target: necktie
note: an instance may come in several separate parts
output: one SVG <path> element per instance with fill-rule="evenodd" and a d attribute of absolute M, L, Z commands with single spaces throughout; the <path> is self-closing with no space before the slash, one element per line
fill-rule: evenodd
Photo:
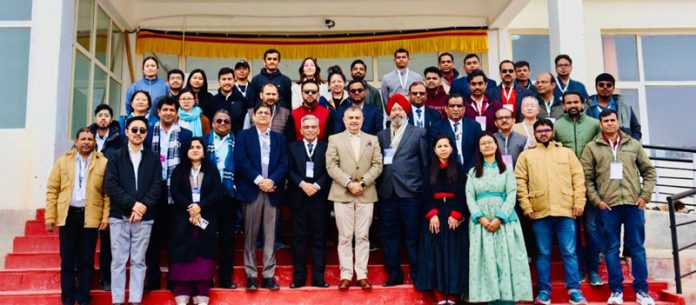
<path fill-rule="evenodd" d="M 310 155 L 312 154 L 313 150 L 313 145 L 312 143 L 308 143 L 308 151 Z"/>
<path fill-rule="evenodd" d="M 423 120 L 421 118 L 422 109 L 418 108 L 417 110 L 416 108 L 416 112 L 418 119 L 417 117 L 416 123 L 417 121 L 417 127 L 423 127 Z"/>
<path fill-rule="evenodd" d="M 457 142 L 460 138 L 459 126 L 460 122 L 455 122 L 454 125 L 454 131 L 456 138 Z"/>

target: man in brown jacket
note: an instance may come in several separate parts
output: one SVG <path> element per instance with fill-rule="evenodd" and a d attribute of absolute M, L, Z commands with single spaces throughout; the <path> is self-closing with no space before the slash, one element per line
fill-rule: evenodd
<path fill-rule="evenodd" d="M 576 252 L 575 225 L 574 218 L 582 215 L 586 199 L 585 194 L 586 190 L 583 170 L 578 159 L 570 149 L 563 147 L 561 143 L 553 141 L 553 123 L 548 119 L 540 119 L 533 125 L 536 145 L 522 152 L 517 161 L 515 170 L 519 204 L 525 216 L 531 219 L 538 252 L 536 263 L 538 274 L 538 285 L 539 292 L 534 304 L 550 304 L 550 259 L 553 236 L 556 235 L 564 265 L 566 284 L 569 294 L 570 304 L 586 304 L 586 300 L 580 290 L 580 282 Z"/>
<path fill-rule="evenodd" d="M 78 131 L 74 143 L 74 147 L 57 160 L 50 175 L 47 187 L 46 200 L 45 226 L 47 231 L 53 232 L 56 226 L 60 227 L 59 233 L 61 262 L 61 299 L 63 304 L 90 304 L 89 290 L 92 283 L 92 275 L 94 271 L 94 257 L 98 230 L 105 230 L 108 226 L 108 220 L 110 201 L 104 190 L 104 176 L 107 164 L 107 160 L 102 153 L 95 151 L 95 136 L 89 128 L 85 127 Z"/>
<path fill-rule="evenodd" d="M 378 200 L 375 182 L 381 173 L 383 168 L 381 151 L 377 137 L 361 132 L 363 119 L 362 110 L 356 106 L 352 106 L 344 112 L 343 121 L 347 129 L 343 132 L 330 136 L 326 156 L 327 173 L 333 179 L 328 199 L 334 202 L 334 208 L 339 237 L 338 248 L 339 261 L 341 272 L 339 289 L 344 290 L 348 289 L 355 270 L 360 287 L 364 289 L 370 289 L 371 285 L 367 278 L 367 265 L 369 257 L 369 230 L 373 215 L 373 204 Z M 353 265 L 353 256 L 352 243 L 354 235 L 356 240 L 355 249 L 355 265 Z"/>

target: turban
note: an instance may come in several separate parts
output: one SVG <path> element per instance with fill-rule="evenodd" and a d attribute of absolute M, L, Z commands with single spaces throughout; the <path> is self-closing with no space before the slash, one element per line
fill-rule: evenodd
<path fill-rule="evenodd" d="M 386 112 L 388 115 L 391 113 L 392 107 L 396 104 L 400 105 L 404 110 L 407 116 L 408 115 L 409 115 L 411 111 L 411 106 L 408 100 L 403 95 L 399 94 L 395 94 L 388 99 L 387 105 Z"/>

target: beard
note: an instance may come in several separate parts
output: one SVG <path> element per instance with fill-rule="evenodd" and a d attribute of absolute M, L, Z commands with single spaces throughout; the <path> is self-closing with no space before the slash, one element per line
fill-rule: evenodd
<path fill-rule="evenodd" d="M 352 77 L 354 80 L 363 81 L 364 79 L 364 75 L 352 75 Z"/>

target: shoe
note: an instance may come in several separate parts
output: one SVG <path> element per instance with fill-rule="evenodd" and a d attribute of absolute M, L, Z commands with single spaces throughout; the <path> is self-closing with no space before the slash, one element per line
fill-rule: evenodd
<path fill-rule="evenodd" d="M 623 304 L 623 293 L 619 291 L 614 291 L 616 292 L 612 292 L 608 300 L 607 299 L 607 304 L 612 305 L 619 305 Z"/>
<path fill-rule="evenodd" d="M 237 289 L 238 287 L 236 283 L 232 282 L 228 283 L 222 283 L 218 286 L 221 288 L 226 289 Z"/>
<path fill-rule="evenodd" d="M 247 280 L 246 290 L 253 291 L 257 290 L 258 288 L 257 284 L 258 286 L 257 280 L 256 278 L 249 277 Z"/>
<path fill-rule="evenodd" d="M 550 293 L 547 291 L 543 290 L 539 292 L 535 300 L 534 299 L 534 304 L 539 305 L 548 305 L 551 303 L 550 298 Z"/>
<path fill-rule="evenodd" d="M 278 250 L 288 248 L 288 246 L 287 246 L 281 242 L 280 241 L 276 241 L 274 247 L 275 245 L 275 249 Z"/>
<path fill-rule="evenodd" d="M 266 289 L 275 290 L 279 290 L 280 288 L 275 279 L 271 277 L 272 278 L 265 278 L 262 280 L 262 284 L 261 287 Z"/>
<path fill-rule="evenodd" d="M 302 283 L 300 282 L 296 282 L 298 283 L 292 282 L 294 283 L 291 283 L 289 287 L 292 289 L 295 289 L 300 288 L 305 286 L 302 281 Z"/>
<path fill-rule="evenodd" d="M 321 288 L 327 288 L 331 286 L 327 283 L 323 281 L 321 282 L 317 282 L 316 284 L 314 281 L 311 285 L 311 286 Z"/>
<path fill-rule="evenodd" d="M 636 301 L 641 305 L 655 305 L 655 301 L 652 298 L 648 293 L 644 291 L 639 291 L 641 292 L 636 293 Z"/>
<path fill-rule="evenodd" d="M 385 287 L 389 287 L 398 285 L 402 285 L 404 283 L 403 279 L 393 278 L 395 279 L 390 279 L 383 284 L 382 286 Z"/>
<path fill-rule="evenodd" d="M 569 292 L 569 303 L 573 305 L 587 305 L 587 301 L 580 290 L 578 289 L 571 289 Z"/>
<path fill-rule="evenodd" d="M 188 305 L 188 304 L 191 299 L 191 297 L 190 296 L 186 296 L 182 295 L 183 296 L 177 296 L 173 299 L 175 299 L 176 305 Z"/>
<path fill-rule="evenodd" d="M 360 279 L 359 281 L 358 279 L 358 284 L 361 288 L 365 290 L 372 289 L 372 286 L 368 279 Z"/>
<path fill-rule="evenodd" d="M 339 285 L 338 286 L 339 290 L 348 290 L 351 284 L 351 281 L 346 279 L 342 279 Z"/>
<path fill-rule="evenodd" d="M 110 283 L 105 281 L 100 281 L 100 286 L 101 290 L 108 291 L 112 290 L 111 289 Z"/>
<path fill-rule="evenodd" d="M 604 283 L 601 278 L 597 272 L 589 272 L 588 276 L 589 278 L 590 284 L 593 286 L 602 286 Z"/>

